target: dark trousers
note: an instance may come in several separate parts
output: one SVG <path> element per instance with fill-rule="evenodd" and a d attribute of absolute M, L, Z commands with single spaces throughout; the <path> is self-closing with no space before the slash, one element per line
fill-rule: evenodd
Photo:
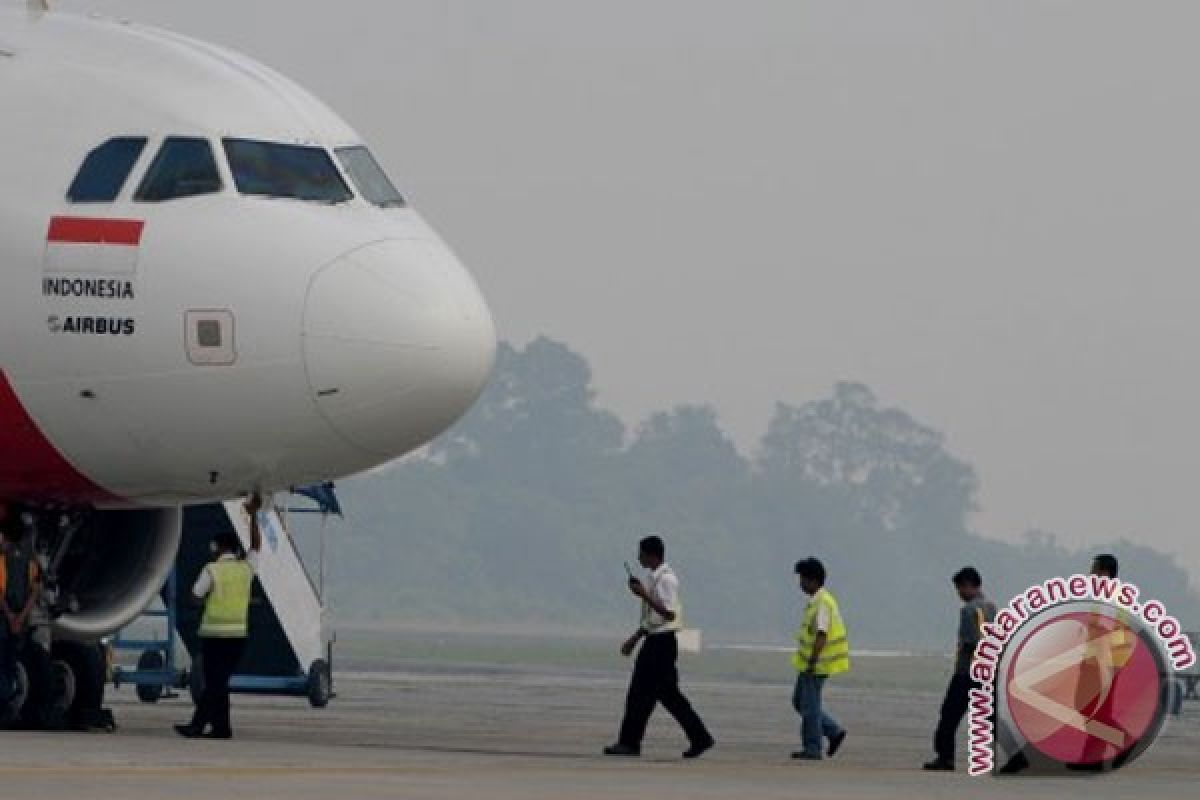
<path fill-rule="evenodd" d="M 243 654 L 246 644 L 246 638 L 229 638 L 208 637 L 200 639 L 204 680 L 203 692 L 194 712 L 191 725 L 199 731 L 211 724 L 213 733 L 222 734 L 231 733 L 229 684 Z"/>
<path fill-rule="evenodd" d="M 17 667 L 22 646 L 25 638 L 23 634 L 12 634 L 7 625 L 7 620 L 2 620 L 0 624 L 0 702 L 7 702 L 16 691 Z"/>
<path fill-rule="evenodd" d="M 980 685 L 967 674 L 956 672 L 948 685 L 941 709 L 939 722 L 934 735 L 934 751 L 940 759 L 951 762 L 955 761 L 957 730 L 970 705 L 970 691 Z"/>
<path fill-rule="evenodd" d="M 701 720 L 679 688 L 677 665 L 678 646 L 674 632 L 647 636 L 638 654 L 627 696 L 625 713 L 618 740 L 623 745 L 639 749 L 650 717 L 657 703 L 661 703 L 682 727 L 690 743 L 703 744 L 711 741 L 711 736 Z"/>

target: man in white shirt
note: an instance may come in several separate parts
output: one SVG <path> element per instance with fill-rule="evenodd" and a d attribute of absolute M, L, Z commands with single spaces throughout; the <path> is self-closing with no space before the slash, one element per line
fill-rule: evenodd
<path fill-rule="evenodd" d="M 642 603 L 639 629 L 621 646 L 621 654 L 630 657 L 640 641 L 645 640 L 638 655 L 627 696 L 625 713 L 617 743 L 604 749 L 606 756 L 638 756 L 648 721 L 657 703 L 661 703 L 683 728 L 691 746 L 682 755 L 688 759 L 697 758 L 714 745 L 715 741 L 678 686 L 676 631 L 682 629 L 683 618 L 678 577 L 665 561 L 665 545 L 660 537 L 651 535 L 639 543 L 639 563 L 650 572 L 646 583 L 630 575 L 629 589 Z"/>

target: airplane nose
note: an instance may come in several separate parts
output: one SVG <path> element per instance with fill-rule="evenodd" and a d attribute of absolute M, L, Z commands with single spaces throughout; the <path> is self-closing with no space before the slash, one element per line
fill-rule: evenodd
<path fill-rule="evenodd" d="M 449 251 L 437 241 L 385 240 L 354 249 L 318 271 L 309 287 L 303 322 L 303 348 L 310 389 L 319 411 L 343 438 L 359 449 L 386 460 L 407 453 L 452 425 L 476 400 L 491 373 L 497 340 L 492 317 L 475 282 Z"/>

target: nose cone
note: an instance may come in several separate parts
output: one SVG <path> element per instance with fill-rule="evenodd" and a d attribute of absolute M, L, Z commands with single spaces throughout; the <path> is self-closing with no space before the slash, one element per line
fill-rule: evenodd
<path fill-rule="evenodd" d="M 491 373 L 496 344 L 494 324 L 480 292 L 468 273 L 440 243 L 412 240 L 385 240 L 356 249 L 318 271 L 309 288 L 303 324 L 304 352 L 310 389 L 320 412 L 346 441 L 380 461 L 397 457 L 429 441 L 456 421 L 476 400 Z"/>

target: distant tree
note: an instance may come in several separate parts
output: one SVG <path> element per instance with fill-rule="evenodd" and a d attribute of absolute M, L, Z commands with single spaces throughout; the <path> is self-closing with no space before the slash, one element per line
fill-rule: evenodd
<path fill-rule="evenodd" d="M 921 424 L 899 409 L 881 408 L 871 390 L 858 383 L 838 383 L 831 397 L 796 407 L 780 403 L 760 446 L 758 466 L 768 480 L 790 484 L 799 483 L 846 492 L 852 499 L 855 514 L 884 531 L 924 529 L 930 535 L 961 533 L 965 529 L 966 515 L 975 509 L 976 477 L 972 468 L 945 451 L 943 435 Z"/>
<path fill-rule="evenodd" d="M 505 343 L 499 347 L 493 377 L 482 397 L 464 419 L 430 447 L 431 456 L 453 468 L 476 474 L 493 470 L 512 479 L 537 482 L 549 480 L 553 484 L 578 471 L 579 465 L 617 453 L 624 444 L 625 428 L 614 414 L 595 408 L 591 371 L 586 361 L 563 344 L 540 336 L 520 351 Z"/>
<path fill-rule="evenodd" d="M 715 410 L 707 406 L 685 405 L 668 412 L 656 412 L 638 428 L 635 438 L 623 460 L 638 474 L 653 474 L 662 491 L 688 494 L 712 492 L 715 488 L 723 493 L 741 486 L 749 475 L 749 464 L 719 425 Z"/>
<path fill-rule="evenodd" d="M 664 533 L 669 557 L 685 580 L 688 623 L 729 639 L 787 641 L 803 606 L 791 567 L 798 558 L 816 554 L 827 564 L 856 646 L 952 647 L 957 611 L 949 576 L 966 563 L 980 568 L 989 594 L 1000 603 L 1045 577 L 1086 570 L 1095 551 L 1112 550 L 1121 560 L 1123 573 L 1192 627 L 1200 627 L 1200 606 L 1186 574 L 1170 557 L 1129 540 L 1082 550 L 1065 547 L 1050 533 L 1034 532 L 1018 543 L 986 539 L 969 531 L 977 484 L 973 468 L 947 452 L 942 435 L 897 409 L 883 407 L 866 386 L 842 382 L 825 398 L 798 406 L 779 404 L 754 460 L 747 460 L 723 431 L 713 408 L 689 404 L 650 415 L 627 443 L 622 422 L 597 406 L 588 362 L 561 343 L 540 337 L 521 350 L 502 344 L 493 380 L 476 407 L 423 455 L 345 482 L 341 488 L 352 534 L 335 552 L 331 576 L 334 605 L 345 618 L 548 624 L 577 627 L 625 627 L 633 611 L 619 562 L 633 559 L 636 540 L 651 529 Z"/>

